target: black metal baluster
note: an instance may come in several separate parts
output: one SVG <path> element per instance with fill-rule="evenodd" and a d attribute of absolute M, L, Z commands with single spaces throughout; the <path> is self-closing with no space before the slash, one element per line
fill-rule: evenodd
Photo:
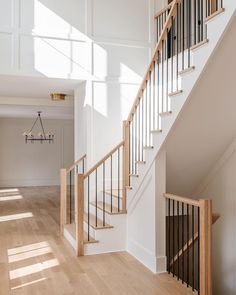
<path fill-rule="evenodd" d="M 112 167 L 112 156 L 111 154 L 110 159 L 111 170 L 110 173 L 111 173 L 110 178 L 111 176 L 110 184 L 110 188 L 111 192 L 110 190 L 111 198 L 111 209 L 110 207 L 111 210 L 111 214 L 113 211 L 113 205 L 112 207 L 113 203 L 112 188 L 112 184 L 113 180 L 112 176 L 113 172 Z"/>
<path fill-rule="evenodd" d="M 142 161 L 144 161 L 144 137 L 145 139 L 144 130 L 144 90 L 142 90 Z"/>
<path fill-rule="evenodd" d="M 148 93 L 147 88 L 148 90 L 148 84 L 147 84 L 148 82 L 146 81 L 146 87 L 145 92 L 146 96 L 145 101 L 145 118 L 146 116 L 145 125 L 145 135 L 146 141 L 145 146 L 148 146 L 148 136 L 147 138 L 148 130 L 148 114 L 147 116 L 148 111 L 148 107 L 147 103 L 148 99 Z"/>
<path fill-rule="evenodd" d="M 157 43 L 159 39 L 159 15 L 157 18 Z"/>
<path fill-rule="evenodd" d="M 161 78 L 162 82 L 162 112 L 164 112 L 164 42 L 162 39 L 162 80 Z"/>
<path fill-rule="evenodd" d="M 182 203 L 182 282 L 183 284 L 185 280 L 184 275 L 185 275 L 184 268 L 184 261 L 185 263 L 184 254 L 184 235 L 185 231 L 184 220 L 184 203 Z"/>
<path fill-rule="evenodd" d="M 173 64 L 174 48 L 174 31 L 175 27 L 174 24 L 173 17 L 172 15 L 171 22 L 171 92 L 173 92 L 173 85 L 174 81 L 173 72 Z"/>
<path fill-rule="evenodd" d="M 105 226 L 105 162 L 103 162 L 103 226 Z"/>
<path fill-rule="evenodd" d="M 189 226 L 189 204 L 187 204 L 187 287 L 189 287 L 189 261 L 190 263 L 189 258 L 189 241 L 190 237 Z"/>
<path fill-rule="evenodd" d="M 198 206 L 198 220 L 197 218 L 198 224 L 198 295 L 200 295 L 200 209 Z"/>
<path fill-rule="evenodd" d="M 72 223 L 72 171 L 70 171 L 69 174 L 69 189 L 70 203 L 70 223 Z"/>
<path fill-rule="evenodd" d="M 201 16 L 200 15 L 201 23 L 201 40 L 202 42 L 204 38 L 203 29 L 204 24 L 203 13 L 203 0 L 201 0 L 201 14 L 200 12 Z"/>
<path fill-rule="evenodd" d="M 173 275 L 174 278 L 175 274 L 175 265 L 174 261 L 175 253 L 175 202 L 173 199 L 173 206 L 172 211 L 173 215 L 172 213 L 173 217 L 172 215 L 173 221 L 172 219 L 173 227 L 173 242 L 172 257 L 172 263 Z"/>
<path fill-rule="evenodd" d="M 201 41 L 200 36 L 201 29 L 200 28 L 201 23 L 200 18 L 200 0 L 197 0 L 197 4 L 198 8 L 197 6 L 197 12 L 198 26 L 198 43 Z"/>
<path fill-rule="evenodd" d="M 157 129 L 160 129 L 159 122 L 159 116 L 160 100 L 159 102 L 160 96 L 159 90 L 160 86 L 159 88 L 160 78 L 160 72 L 159 68 L 160 62 L 160 51 L 158 51 L 158 55 L 157 68 L 157 85 L 156 89 L 157 95 Z"/>
<path fill-rule="evenodd" d="M 134 116 L 133 114 L 132 127 L 132 165 L 133 163 L 132 168 L 132 173 L 130 174 L 134 174 L 135 166 L 135 140 L 134 125 Z"/>
<path fill-rule="evenodd" d="M 154 61 L 153 70 L 153 82 L 152 80 L 153 84 L 153 125 L 152 129 L 155 130 L 156 128 L 156 111 L 155 113 L 156 107 L 156 98 L 155 87 L 156 71 L 156 60 Z"/>
<path fill-rule="evenodd" d="M 168 251 L 169 249 L 168 258 L 169 262 L 168 267 L 168 273 L 170 274 L 171 269 L 170 269 L 171 253 L 170 241 L 171 239 L 171 227 L 170 229 L 171 217 L 170 206 L 171 202 L 170 204 L 170 199 L 168 199 Z"/>
<path fill-rule="evenodd" d="M 188 31 L 187 29 L 188 35 L 188 67 L 190 67 L 190 55 L 191 39 L 191 0 L 189 1 L 187 1 L 188 21 Z"/>
<path fill-rule="evenodd" d="M 150 130 L 151 132 L 151 105 L 152 101 L 151 90 L 152 83 L 151 82 L 152 78 L 151 80 L 152 75 L 150 70 L 149 74 L 149 78 L 150 76 L 149 81 L 149 124 L 148 133 L 149 141 L 149 145 L 150 147 L 152 143 L 151 142 L 151 135 Z"/>
<path fill-rule="evenodd" d="M 177 13 L 176 17 L 177 21 L 176 20 L 177 24 L 177 35 L 176 40 L 177 38 L 176 51 L 177 51 L 176 58 L 176 89 L 178 92 L 178 86 L 179 82 L 178 84 L 179 70 L 179 19 L 180 7 L 178 3 L 177 4 Z"/>
<path fill-rule="evenodd" d="M 180 237 L 179 228 L 180 230 L 179 225 L 179 200 L 177 203 L 177 240 L 178 238 L 177 243 L 177 248 L 178 258 L 177 256 L 178 260 L 178 268 L 177 277 L 179 281 L 179 272 L 180 268 L 179 261 L 180 263 L 179 259 L 180 243 Z"/>
<path fill-rule="evenodd" d="M 132 165 L 131 160 L 131 152 L 130 154 L 131 150 L 131 124 L 129 121 L 129 147 L 128 151 L 129 155 L 129 172 L 128 170 L 129 174 L 131 173 L 131 163 Z M 129 176 L 129 187 L 130 185 L 130 175 Z"/>
<path fill-rule="evenodd" d="M 197 42 L 196 41 L 196 34 L 197 26 L 196 28 L 197 24 L 197 11 L 196 0 L 194 0 L 194 44 L 195 46 Z M 208 0 L 204 0 L 206 1 Z"/>
<path fill-rule="evenodd" d="M 169 96 L 168 98 L 169 90 L 169 85 L 168 81 L 169 75 L 169 63 L 168 48 L 169 47 L 168 28 L 167 30 L 166 46 L 166 111 L 169 111 Z"/>
<path fill-rule="evenodd" d="M 87 202 L 88 209 L 87 207 L 88 213 L 88 221 L 87 228 L 88 234 L 87 232 L 88 236 L 88 241 L 90 241 L 90 190 L 89 175 L 87 180 L 88 190 L 88 198 L 87 200 L 88 204 Z"/>
<path fill-rule="evenodd" d="M 192 244 L 193 242 L 192 249 L 192 289 L 194 292 L 195 281 L 194 283 L 195 265 L 195 257 L 194 253 L 195 255 L 194 244 L 195 244 L 194 241 L 194 221 L 195 223 L 194 217 L 195 209 L 194 211 L 194 206 L 192 206 Z"/>
<path fill-rule="evenodd" d="M 97 226 L 97 219 L 98 221 L 97 214 L 97 207 L 98 197 L 97 182 L 97 170 L 96 168 L 95 175 L 95 187 L 96 191 L 95 192 L 95 205 L 96 203 L 95 210 L 95 216 L 96 228 Z"/>
<path fill-rule="evenodd" d="M 140 142 L 141 138 L 141 98 L 139 98 L 138 113 L 138 161 L 140 161 L 141 157 L 141 140 Z"/>
<path fill-rule="evenodd" d="M 182 70 L 184 70 L 184 58 L 185 42 L 185 11 L 184 4 L 185 0 L 183 0 L 182 3 Z"/>
<path fill-rule="evenodd" d="M 118 157 L 117 155 L 118 161 L 118 212 L 120 212 L 120 147 L 118 150 Z"/>

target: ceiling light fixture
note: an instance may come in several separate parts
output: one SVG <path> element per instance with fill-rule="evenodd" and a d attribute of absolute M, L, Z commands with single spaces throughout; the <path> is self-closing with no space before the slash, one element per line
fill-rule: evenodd
<path fill-rule="evenodd" d="M 34 141 L 40 141 L 41 143 L 46 142 L 52 143 L 54 140 L 54 134 L 51 132 L 49 132 L 45 133 L 44 127 L 42 122 L 41 115 L 42 112 L 41 111 L 37 111 L 38 115 L 34 122 L 32 127 L 31 127 L 30 131 L 25 131 L 23 134 L 24 138 L 25 136 L 25 140 L 26 144 L 28 142 L 34 143 Z M 41 128 L 41 133 L 40 131 L 36 137 L 33 133 L 33 130 L 35 126 L 38 121 L 39 121 Z"/>
<path fill-rule="evenodd" d="M 51 93 L 50 95 L 52 100 L 54 101 L 58 101 L 65 100 L 66 94 L 60 93 Z"/>

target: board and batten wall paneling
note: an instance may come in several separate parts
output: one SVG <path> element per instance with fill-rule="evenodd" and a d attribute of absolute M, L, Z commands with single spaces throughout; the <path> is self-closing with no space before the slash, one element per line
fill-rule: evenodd
<path fill-rule="evenodd" d="M 0 118 L 0 134 L 1 138 L 0 145 L 0 187 L 25 186 L 33 186 L 58 185 L 60 178 L 60 168 L 67 167 L 74 161 L 73 125 L 73 120 L 43 120 L 45 129 L 55 133 L 55 140 L 53 144 L 46 143 L 42 144 L 38 142 L 25 144 L 25 141 L 22 133 L 30 128 L 33 122 L 33 119 L 5 118 Z"/>

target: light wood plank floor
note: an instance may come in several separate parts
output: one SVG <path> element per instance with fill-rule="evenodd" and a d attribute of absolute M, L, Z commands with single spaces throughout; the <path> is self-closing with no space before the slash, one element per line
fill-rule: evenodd
<path fill-rule="evenodd" d="M 166 274 L 160 275 L 154 275 L 134 258 L 126 252 L 91 256 L 77 258 L 66 240 L 59 235 L 59 187 L 36 187 L 34 188 L 21 188 L 13 190 L 0 189 L 0 295 L 12 294 L 29 295 L 43 294 L 58 295 L 62 294 L 91 295 L 96 294 L 108 295 L 145 294 L 168 295 L 193 294 L 192 292 Z"/>

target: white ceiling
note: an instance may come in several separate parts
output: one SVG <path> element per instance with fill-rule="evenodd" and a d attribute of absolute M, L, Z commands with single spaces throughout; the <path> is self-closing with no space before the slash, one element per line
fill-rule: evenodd
<path fill-rule="evenodd" d="M 0 75 L 0 117 L 34 117 L 39 110 L 43 111 L 43 117 L 50 118 L 72 119 L 74 111 L 73 108 L 73 94 L 75 89 L 81 81 L 77 80 L 55 79 L 43 77 L 34 77 L 12 76 L 6 76 Z M 62 102 L 52 102 L 49 94 L 53 92 L 58 92 L 67 94 L 66 100 Z"/>

